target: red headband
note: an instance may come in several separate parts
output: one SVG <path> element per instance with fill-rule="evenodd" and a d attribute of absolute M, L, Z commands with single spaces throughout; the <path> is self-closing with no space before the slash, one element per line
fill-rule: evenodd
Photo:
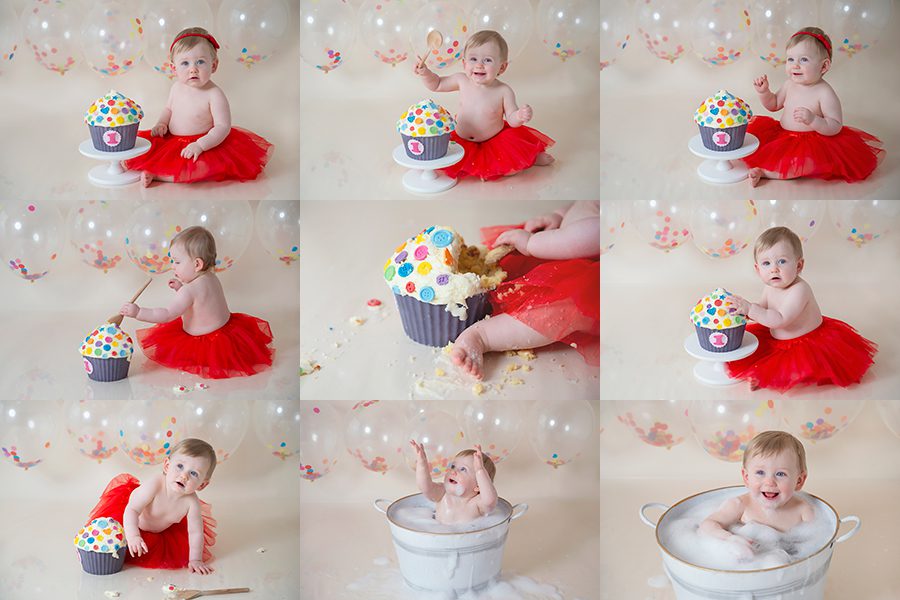
<path fill-rule="evenodd" d="M 816 39 L 823 44 L 828 54 L 828 58 L 831 59 L 832 57 L 832 48 L 830 43 L 826 37 L 820 34 L 804 31 L 799 31 L 791 36 L 793 38 L 800 35 L 808 35 Z"/>
<path fill-rule="evenodd" d="M 170 55 L 175 44 L 180 40 L 189 37 L 200 37 L 206 39 L 217 51 L 220 47 L 219 45 L 213 36 L 208 34 L 192 33 L 187 33 L 177 37 L 173 42 L 170 47 Z"/>

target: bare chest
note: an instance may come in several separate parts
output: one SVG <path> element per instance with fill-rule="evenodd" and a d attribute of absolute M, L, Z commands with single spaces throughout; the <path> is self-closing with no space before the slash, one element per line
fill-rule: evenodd
<path fill-rule="evenodd" d="M 157 532 L 161 531 L 176 523 L 180 522 L 185 516 L 188 510 L 187 504 L 183 502 L 170 502 L 159 496 L 157 496 L 151 503 L 147 505 L 141 513 L 139 519 L 139 526 L 141 530 Z"/>
<path fill-rule="evenodd" d="M 468 522 L 477 518 L 479 514 L 476 506 L 469 502 L 462 504 L 452 504 L 447 501 L 446 496 L 437 503 L 435 511 L 435 517 L 438 522 L 444 524 L 451 524 Z"/>
<path fill-rule="evenodd" d="M 190 135 L 205 134 L 213 125 L 213 119 L 210 107 L 210 98 L 208 93 L 191 90 L 178 90 L 173 95 L 171 108 L 172 112 L 169 128 L 174 135 Z"/>

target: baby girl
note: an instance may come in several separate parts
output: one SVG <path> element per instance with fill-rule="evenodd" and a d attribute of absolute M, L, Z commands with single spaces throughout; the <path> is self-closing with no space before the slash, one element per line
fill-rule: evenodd
<path fill-rule="evenodd" d="M 761 300 L 755 304 L 735 295 L 733 299 L 739 312 L 756 322 L 746 328 L 759 339 L 759 348 L 746 359 L 725 363 L 731 377 L 750 380 L 752 389 L 769 388 L 784 391 L 798 385 L 817 385 L 834 384 L 846 387 L 853 383 L 858 383 L 872 364 L 877 345 L 862 337 L 853 327 L 842 321 L 823 316 L 810 286 L 800 275 L 805 265 L 800 238 L 786 226 L 767 229 L 757 240 L 754 249 L 755 271 L 765 285 Z"/>
<path fill-rule="evenodd" d="M 170 59 L 175 69 L 176 80 L 171 88 L 166 106 L 155 126 L 137 134 L 151 141 L 151 151 L 141 156 L 124 162 L 124 167 L 142 172 L 142 183 L 146 188 L 154 179 L 181 183 L 230 180 L 253 180 L 262 172 L 272 151 L 272 145 L 263 138 L 250 131 L 232 126 L 229 103 L 224 93 L 210 78 L 218 66 L 217 52 L 220 44 L 203 28 L 187 28 L 179 33 L 170 47 Z"/>
<path fill-rule="evenodd" d="M 754 555 L 753 541 L 730 532 L 729 528 L 737 524 L 757 523 L 785 532 L 802 523 L 814 520 L 814 509 L 810 504 L 794 493 L 802 488 L 807 478 L 805 451 L 801 443 L 792 435 L 779 431 L 767 431 L 754 436 L 743 455 L 742 477 L 748 493 L 726 500 L 717 511 L 700 523 L 699 532 L 725 541 L 733 545 L 733 550 L 738 557 L 747 560 L 752 559 Z"/>
<path fill-rule="evenodd" d="M 464 330 L 454 342 L 450 359 L 464 371 L 479 379 L 483 377 L 483 354 L 487 352 L 541 347 L 559 341 L 577 349 L 590 365 L 599 365 L 599 286 L 600 222 L 598 201 L 575 202 L 552 213 L 539 216 L 517 226 L 501 226 L 482 229 L 483 241 L 490 246 L 511 245 L 517 250 L 499 261 L 510 278 L 490 293 L 493 315 Z"/>
<path fill-rule="evenodd" d="M 251 375 L 271 366 L 273 352 L 269 345 L 273 339 L 269 324 L 260 318 L 241 313 L 230 313 L 221 284 L 215 273 L 216 247 L 212 233 L 201 227 L 189 227 L 176 235 L 170 242 L 170 252 L 174 265 L 175 278 L 169 280 L 169 287 L 175 291 L 175 297 L 167 308 L 143 308 L 133 303 L 125 303 L 119 311 L 122 315 L 157 324 L 154 328 L 137 330 L 137 336 L 144 352 L 150 359 L 168 367 L 182 370 L 208 378 L 223 378 Z"/>
<path fill-rule="evenodd" d="M 486 180 L 514 174 L 535 165 L 544 166 L 552 163 L 555 159 L 543 150 L 555 143 L 552 139 L 540 132 L 524 125 L 532 119 L 534 113 L 529 105 L 518 107 L 513 89 L 496 78 L 508 67 L 508 45 L 497 31 L 484 30 L 473 34 L 466 42 L 463 54 L 464 72 L 440 77 L 421 62 L 416 64 L 415 70 L 429 90 L 441 92 L 460 91 L 460 102 L 456 128 L 450 138 L 464 147 L 465 155 L 462 161 L 443 170 L 447 175 L 454 178 L 473 176 Z"/>
<path fill-rule="evenodd" d="M 415 449 L 417 456 L 416 476 L 419 489 L 426 498 L 436 504 L 434 517 L 439 523 L 446 524 L 466 523 L 491 513 L 496 506 L 498 497 L 493 482 L 496 469 L 492 459 L 483 455 L 480 445 L 475 445 L 475 449 L 467 449 L 459 452 L 451 463 L 445 475 L 443 484 L 435 483 L 432 479 L 423 445 L 410 440 L 410 445 Z"/>
<path fill-rule="evenodd" d="M 789 79 L 775 94 L 770 90 L 767 76 L 763 75 L 752 82 L 766 110 L 774 112 L 784 109 L 780 122 L 765 116 L 756 116 L 749 122 L 748 131 L 759 138 L 761 145 L 755 153 L 744 159 L 750 168 L 749 176 L 753 187 L 757 186 L 762 178 L 787 179 L 810 177 L 825 179 L 843 179 L 850 182 L 866 179 L 876 167 L 881 152 L 879 139 L 863 131 L 844 126 L 840 101 L 833 89 L 822 77 L 832 68 L 832 46 L 830 38 L 820 28 L 808 27 L 797 32 L 787 41 L 786 70 Z"/>
<path fill-rule="evenodd" d="M 216 520 L 212 518 L 210 505 L 200 500 L 195 493 L 207 487 L 216 466 L 216 453 L 206 441 L 188 438 L 174 445 L 163 464 L 162 473 L 141 482 L 130 474 L 119 474 L 110 482 L 86 522 L 103 517 L 114 518 L 123 524 L 129 552 L 126 561 L 137 566 L 148 568 L 178 569 L 186 567 L 193 573 L 210 574 L 215 570 L 208 564 L 213 558 L 209 548 L 216 543 Z"/>

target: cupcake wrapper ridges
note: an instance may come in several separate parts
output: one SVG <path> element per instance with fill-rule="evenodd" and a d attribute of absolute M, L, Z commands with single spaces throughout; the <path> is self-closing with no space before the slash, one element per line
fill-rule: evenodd
<path fill-rule="evenodd" d="M 737 349 L 741 346 L 743 337 L 746 328 L 745 324 L 738 327 L 733 327 L 721 330 L 705 328 L 695 324 L 695 327 L 700 345 L 703 349 L 712 352 L 720 353 L 729 352 Z"/>
<path fill-rule="evenodd" d="M 125 558 L 126 547 L 118 549 L 118 559 L 111 554 L 88 551 L 77 548 L 80 557 L 83 569 L 87 573 L 95 575 L 110 575 L 121 571 Z"/>
<path fill-rule="evenodd" d="M 93 357 L 82 357 L 92 365 L 92 370 L 88 372 L 88 377 L 93 380 L 101 382 L 111 382 L 120 380 L 127 377 L 130 364 L 129 360 L 125 358 L 116 358 L 104 359 Z"/>
<path fill-rule="evenodd" d="M 406 154 L 411 159 L 424 161 L 428 160 L 432 160 L 444 157 L 447 153 L 451 135 L 448 133 L 437 136 L 419 137 L 411 137 L 401 133 L 401 136 Z M 422 152 L 416 154 L 411 147 L 410 141 L 413 141 L 412 147 Z"/>
<path fill-rule="evenodd" d="M 491 308 L 486 292 L 466 299 L 466 304 L 468 308 L 466 320 L 461 320 L 445 310 L 445 305 L 430 304 L 409 296 L 394 294 L 404 329 L 409 338 L 421 344 L 436 347 L 442 347 L 455 340 L 466 328 L 480 320 L 490 313 Z"/>

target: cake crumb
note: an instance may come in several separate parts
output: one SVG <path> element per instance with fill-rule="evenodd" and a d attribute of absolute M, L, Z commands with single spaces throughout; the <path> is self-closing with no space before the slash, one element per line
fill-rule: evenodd
<path fill-rule="evenodd" d="M 446 375 L 446 371 L 439 367 L 435 367 L 435 375 L 442 377 Z"/>
<path fill-rule="evenodd" d="M 256 552 L 261 554 L 266 552 L 266 548 L 262 547 L 258 547 L 260 548 L 257 548 Z"/>
<path fill-rule="evenodd" d="M 479 396 L 483 394 L 485 390 L 484 386 L 482 383 L 478 382 L 474 384 L 473 383 L 472 390 L 473 394 L 477 396 Z"/>
<path fill-rule="evenodd" d="M 300 362 L 299 375 L 302 376 L 309 375 L 321 369 L 321 366 L 313 359 L 307 359 Z"/>
<path fill-rule="evenodd" d="M 360 326 L 366 322 L 366 319 L 364 319 L 358 316 L 351 316 L 348 322 L 356 326 Z"/>
<path fill-rule="evenodd" d="M 577 343 L 573 342 L 569 344 L 571 348 L 577 349 L 578 347 Z"/>
<path fill-rule="evenodd" d="M 150 582 L 154 581 L 155 578 L 152 576 L 148 576 L 146 579 L 147 582 Z"/>
<path fill-rule="evenodd" d="M 523 385 L 524 381 L 520 378 L 507 378 L 505 382 L 511 385 Z"/>
<path fill-rule="evenodd" d="M 104 592 L 104 595 L 108 598 L 116 598 L 120 596 L 120 592 L 111 590 L 109 590 Z"/>
<path fill-rule="evenodd" d="M 520 357 L 530 361 L 535 359 L 536 355 L 533 349 L 527 349 L 523 350 L 519 350 L 515 353 Z"/>
<path fill-rule="evenodd" d="M 442 353 L 448 355 L 452 352 L 453 346 L 453 342 L 449 342 L 446 346 L 442 348 Z"/>
<path fill-rule="evenodd" d="M 506 372 L 513 372 L 522 368 L 522 365 L 517 363 L 511 363 L 513 364 L 508 364 L 505 369 Z"/>

